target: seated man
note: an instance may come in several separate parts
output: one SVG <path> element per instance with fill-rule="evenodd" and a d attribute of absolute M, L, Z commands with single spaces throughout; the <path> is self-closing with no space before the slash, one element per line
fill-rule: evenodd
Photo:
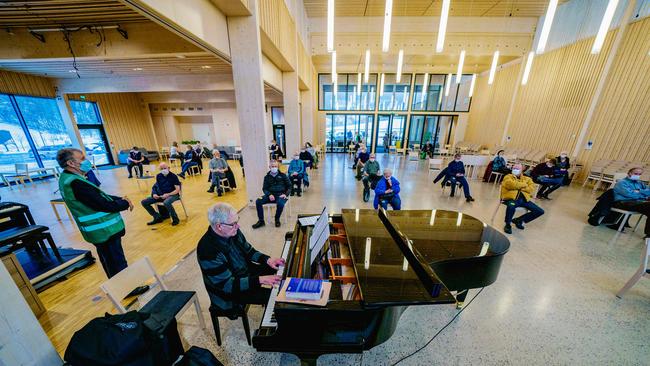
<path fill-rule="evenodd" d="M 217 149 L 212 152 L 213 157 L 209 163 L 209 167 L 211 174 L 210 178 L 211 184 L 210 189 L 206 192 L 212 193 L 217 189 L 218 196 L 223 196 L 223 190 L 221 187 L 221 179 L 226 178 L 226 172 L 230 169 L 227 163 L 220 155 L 220 153 Z"/>
<path fill-rule="evenodd" d="M 362 176 L 362 171 L 366 162 L 369 160 L 370 155 L 367 151 L 365 145 L 361 145 L 358 155 L 358 159 L 356 163 L 356 178 L 357 180 L 361 180 Z"/>
<path fill-rule="evenodd" d="M 467 202 L 471 202 L 474 201 L 470 193 L 469 185 L 465 177 L 465 171 L 464 164 L 461 160 L 461 154 L 455 154 L 454 160 L 449 163 L 447 167 L 446 175 L 446 179 L 451 182 L 451 192 L 450 196 L 454 198 L 456 187 L 456 182 L 458 182 L 462 185 L 464 194 Z"/>
<path fill-rule="evenodd" d="M 151 196 L 142 200 L 141 203 L 148 213 L 153 217 L 152 221 L 147 223 L 147 225 L 153 225 L 163 221 L 170 216 L 172 220 L 172 226 L 178 225 L 179 221 L 178 217 L 173 207 L 173 202 L 180 200 L 181 185 L 179 179 L 174 173 L 170 172 L 168 165 L 165 163 L 160 163 L 159 167 L 161 172 L 156 175 L 156 182 L 153 186 Z M 158 206 L 159 213 L 151 206 L 159 202 L 163 202 L 165 208 Z"/>
<path fill-rule="evenodd" d="M 269 203 L 276 204 L 275 222 L 275 226 L 278 227 L 281 225 L 280 220 L 281 215 L 288 198 L 287 197 L 291 189 L 291 183 L 287 175 L 279 171 L 277 161 L 273 160 L 270 163 L 270 170 L 264 178 L 262 191 L 263 190 L 264 195 L 256 200 L 256 206 L 258 218 L 258 222 L 251 226 L 256 229 L 265 225 L 263 205 Z"/>
<path fill-rule="evenodd" d="M 363 197 L 364 202 L 368 202 L 370 193 L 370 189 L 375 189 L 377 181 L 381 178 L 381 171 L 379 163 L 376 160 L 376 156 L 374 153 L 369 155 L 369 159 L 364 166 L 363 171 L 363 176 L 362 181 L 364 186 Z"/>
<path fill-rule="evenodd" d="M 613 207 L 629 211 L 637 212 L 646 216 L 645 233 L 646 238 L 650 237 L 650 188 L 639 179 L 643 173 L 643 169 L 639 168 L 632 168 L 627 172 L 627 177 L 618 181 L 614 187 L 614 202 Z"/>
<path fill-rule="evenodd" d="M 184 155 L 184 161 L 181 167 L 181 173 L 177 176 L 179 176 L 184 179 L 185 177 L 186 172 L 188 171 L 191 166 L 196 166 L 199 164 L 195 161 L 197 156 L 191 145 L 187 145 L 185 154 Z"/>
<path fill-rule="evenodd" d="M 299 157 L 299 159 L 303 161 L 305 163 L 305 167 L 308 168 L 312 168 L 314 165 L 314 158 L 312 154 L 308 151 L 307 151 L 306 147 L 303 147 L 300 152 Z"/>
<path fill-rule="evenodd" d="M 558 157 L 556 157 L 556 168 L 558 169 L 558 173 L 563 179 L 562 185 L 569 185 L 569 170 L 571 167 L 570 160 L 566 151 L 562 151 Z"/>
<path fill-rule="evenodd" d="M 290 195 L 292 196 L 296 195 L 300 197 L 302 192 L 301 189 L 301 185 L 304 177 L 306 173 L 305 165 L 303 161 L 299 158 L 300 156 L 298 152 L 296 151 L 293 156 L 288 168 L 288 175 L 291 182 L 291 191 Z"/>
<path fill-rule="evenodd" d="M 511 223 L 514 223 L 517 228 L 524 230 L 524 224 L 534 220 L 544 214 L 544 210 L 531 201 L 531 195 L 534 190 L 534 184 L 532 179 L 522 174 L 522 164 L 514 164 L 511 174 L 505 176 L 501 184 L 501 191 L 500 195 L 502 203 L 506 205 L 506 210 L 504 232 L 508 234 L 512 233 Z M 529 212 L 517 218 L 513 218 L 517 207 L 525 207 Z"/>
<path fill-rule="evenodd" d="M 551 193 L 561 187 L 563 180 L 563 176 L 556 176 L 556 163 L 555 159 L 546 159 L 546 161 L 535 166 L 532 171 L 531 175 L 535 183 L 541 184 L 541 186 L 535 198 L 541 199 L 552 200 L 547 196 Z"/>
<path fill-rule="evenodd" d="M 134 146 L 130 152 L 127 161 L 128 161 L 127 168 L 129 174 L 128 178 L 132 178 L 132 173 L 133 167 L 137 167 L 136 174 L 138 177 L 142 177 L 143 173 L 143 166 L 144 158 L 143 153 L 139 151 L 138 147 Z"/>
<path fill-rule="evenodd" d="M 226 203 L 217 203 L 208 210 L 209 227 L 199 242 L 197 248 L 197 258 L 205 286 L 211 302 L 211 311 L 233 318 L 240 314 L 246 304 L 266 304 L 272 289 L 260 287 L 261 285 L 272 286 L 279 284 L 282 277 L 275 274 L 279 266 L 285 263 L 284 259 L 278 258 L 272 258 L 258 251 L 248 242 L 239 228 L 237 211 L 230 205 Z"/>
<path fill-rule="evenodd" d="M 386 210 L 389 203 L 394 210 L 401 210 L 401 200 L 399 195 L 400 189 L 399 181 L 396 178 L 392 177 L 392 170 L 389 168 L 385 168 L 383 172 L 383 178 L 380 178 L 375 188 L 375 196 L 373 205 L 376 210 L 380 205 Z"/>

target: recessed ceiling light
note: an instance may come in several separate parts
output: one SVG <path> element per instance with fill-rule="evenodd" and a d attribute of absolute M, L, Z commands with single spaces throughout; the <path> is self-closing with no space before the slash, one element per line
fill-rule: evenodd
<path fill-rule="evenodd" d="M 204 65 L 200 67 L 203 69 L 209 69 L 212 67 L 208 65 Z"/>
<path fill-rule="evenodd" d="M 184 59 L 187 57 L 184 55 L 180 54 L 175 56 L 180 59 Z"/>
<path fill-rule="evenodd" d="M 142 71 L 143 69 L 139 67 L 137 67 L 132 69 L 135 71 Z"/>

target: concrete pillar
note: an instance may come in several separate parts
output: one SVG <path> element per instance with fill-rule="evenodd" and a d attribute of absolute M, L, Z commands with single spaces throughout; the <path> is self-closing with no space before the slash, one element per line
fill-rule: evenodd
<path fill-rule="evenodd" d="M 309 142 L 316 145 L 316 141 L 314 139 L 314 114 L 312 92 L 311 90 L 300 91 L 301 99 L 301 111 L 302 135 L 302 139 L 303 147 L 305 142 Z"/>
<path fill-rule="evenodd" d="M 55 100 L 61 116 L 63 120 L 66 130 L 71 140 L 73 147 L 80 149 L 83 151 L 85 150 L 82 148 L 83 144 L 79 131 L 77 127 L 75 119 L 69 104 L 68 96 L 59 92 L 58 87 L 55 92 L 56 96 Z"/>
<path fill-rule="evenodd" d="M 300 106 L 300 94 L 298 77 L 298 73 L 294 71 L 292 72 L 283 72 L 283 97 L 285 126 L 286 154 L 289 158 L 295 151 L 299 149 L 301 145 L 300 126 L 301 111 Z"/>
<path fill-rule="evenodd" d="M 249 204 L 254 204 L 255 199 L 260 196 L 264 176 L 268 170 L 268 163 L 269 157 L 267 144 L 269 140 L 264 128 L 265 116 L 265 101 L 262 71 L 262 59 L 258 15 L 258 0 L 248 0 L 251 16 L 245 17 L 228 17 L 228 24 L 232 61 L 232 69 L 241 141 L 242 152 L 246 177 L 246 187 Z"/>

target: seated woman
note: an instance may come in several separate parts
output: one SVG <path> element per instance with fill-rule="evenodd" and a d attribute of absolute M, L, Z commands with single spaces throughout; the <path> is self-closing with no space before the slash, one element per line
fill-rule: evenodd
<path fill-rule="evenodd" d="M 395 210 L 401 210 L 401 200 L 399 195 L 400 189 L 399 181 L 396 178 L 392 177 L 392 170 L 389 168 L 385 168 L 383 172 L 383 179 L 378 180 L 375 190 L 375 196 L 373 204 L 374 208 L 377 210 L 380 204 L 385 210 L 389 204 Z"/>
<path fill-rule="evenodd" d="M 291 191 L 290 195 L 292 196 L 296 195 L 300 197 L 302 192 L 301 185 L 306 174 L 306 170 L 304 162 L 299 158 L 299 153 L 296 151 L 293 156 L 288 168 L 288 175 L 291 182 Z"/>
<path fill-rule="evenodd" d="M 310 153 L 313 159 L 312 164 L 312 169 L 318 169 L 318 164 L 319 160 L 318 155 L 310 142 L 306 142 L 305 145 L 305 150 Z"/>
<path fill-rule="evenodd" d="M 566 151 L 562 151 L 558 157 L 556 157 L 556 167 L 559 175 L 563 177 L 562 185 L 569 185 L 569 170 L 571 166 L 570 164 L 570 160 Z"/>
<path fill-rule="evenodd" d="M 313 166 L 314 158 L 311 153 L 306 150 L 306 148 L 302 148 L 299 155 L 299 159 L 303 161 L 305 163 L 305 167 L 308 168 L 312 168 Z"/>
<path fill-rule="evenodd" d="M 503 155 L 504 151 L 505 150 L 499 150 L 493 159 L 492 163 L 492 172 L 496 172 L 506 174 L 510 174 L 510 169 L 507 168 L 507 162 Z"/>
<path fill-rule="evenodd" d="M 181 173 L 177 175 L 184 179 L 185 177 L 185 173 L 193 166 L 198 166 L 198 163 L 196 162 L 197 158 L 199 159 L 196 153 L 193 149 L 191 145 L 187 145 L 186 149 L 187 149 L 184 155 L 184 163 L 182 164 L 182 168 Z"/>
<path fill-rule="evenodd" d="M 182 164 L 184 160 L 183 154 L 179 152 L 178 144 L 175 140 L 172 144 L 172 145 L 170 148 L 170 159 L 176 159 L 180 160 L 181 165 Z"/>

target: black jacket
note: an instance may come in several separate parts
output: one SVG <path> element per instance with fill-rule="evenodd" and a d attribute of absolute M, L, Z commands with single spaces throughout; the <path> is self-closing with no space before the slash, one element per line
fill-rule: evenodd
<path fill-rule="evenodd" d="M 287 175 L 279 171 L 274 178 L 269 171 L 264 178 L 263 185 L 262 189 L 265 195 L 279 195 L 284 194 L 289 195 L 291 188 L 291 183 Z"/>

